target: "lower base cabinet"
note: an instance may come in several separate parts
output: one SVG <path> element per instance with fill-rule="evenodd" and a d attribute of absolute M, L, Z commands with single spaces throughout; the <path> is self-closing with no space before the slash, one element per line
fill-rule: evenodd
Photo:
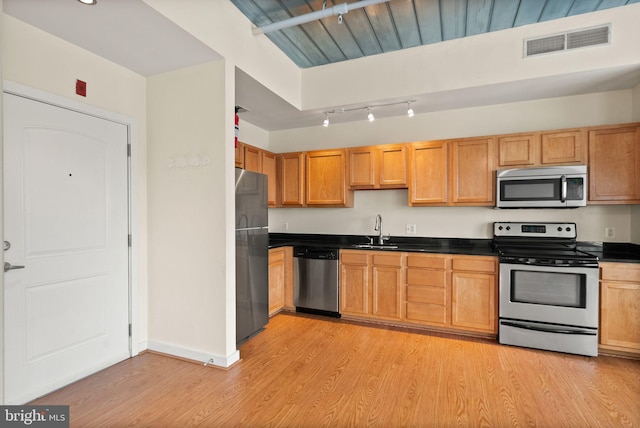
<path fill-rule="evenodd" d="M 340 310 L 342 315 L 387 320 L 401 320 L 403 316 L 404 257 L 402 253 L 387 253 L 376 251 L 343 250 L 340 254 L 341 261 L 340 272 Z"/>
<path fill-rule="evenodd" d="M 600 315 L 599 344 L 600 350 L 609 353 L 630 354 L 640 357 L 640 265 L 631 263 L 618 263 L 600 262 Z"/>
<path fill-rule="evenodd" d="M 407 258 L 406 311 L 406 321 L 419 324 L 482 333 L 497 334 L 497 261 L 496 257 L 416 254 L 409 254 Z"/>
<path fill-rule="evenodd" d="M 273 315 L 284 308 L 293 309 L 293 275 L 292 271 L 293 263 L 293 258 L 292 247 L 281 247 L 269 249 L 269 316 Z"/>
<path fill-rule="evenodd" d="M 409 324 L 414 324 L 491 335 L 497 334 L 497 261 L 495 257 L 407 253 L 388 253 L 376 251 L 342 250 L 341 257 L 340 298 L 342 314 L 347 317 L 387 320 Z"/>

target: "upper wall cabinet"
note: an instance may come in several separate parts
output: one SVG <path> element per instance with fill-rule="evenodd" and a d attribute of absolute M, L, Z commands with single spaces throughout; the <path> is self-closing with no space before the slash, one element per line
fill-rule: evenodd
<path fill-rule="evenodd" d="M 587 149 L 586 134 L 585 130 L 570 130 L 514 134 L 498 136 L 498 168 L 547 166 L 569 164 L 587 164 Z"/>
<path fill-rule="evenodd" d="M 353 191 L 347 189 L 347 178 L 348 174 L 346 150 L 341 149 L 339 150 L 329 150 L 311 151 L 306 153 L 306 162 L 305 193 L 307 206 L 328 207 L 353 207 Z"/>
<path fill-rule="evenodd" d="M 278 169 L 279 206 L 283 207 L 305 207 L 305 153 L 301 152 L 287 153 L 278 155 Z"/>
<path fill-rule="evenodd" d="M 495 204 L 494 187 L 495 153 L 495 139 L 491 138 L 469 139 L 454 141 L 438 141 L 415 143 L 411 144 L 409 156 L 409 205 L 414 206 L 444 206 L 448 205 L 491 206 Z"/>
<path fill-rule="evenodd" d="M 276 179 L 277 171 L 275 154 L 241 142 L 237 142 L 235 153 L 235 165 L 246 170 L 261 173 L 268 176 L 268 206 L 273 207 L 277 206 L 277 183 Z"/>
<path fill-rule="evenodd" d="M 446 205 L 448 202 L 448 146 L 447 142 L 441 141 L 431 141 L 411 144 L 409 150 L 409 206 Z"/>
<path fill-rule="evenodd" d="M 589 204 L 640 204 L 640 125 L 624 125 L 622 126 L 605 127 L 589 130 L 589 194 Z"/>
<path fill-rule="evenodd" d="M 407 162 L 406 157 L 407 149 L 404 144 L 394 144 L 392 145 L 387 145 L 360 147 L 352 148 L 348 150 L 349 169 L 349 187 L 352 189 L 380 189 L 403 188 L 407 188 Z"/>
<path fill-rule="evenodd" d="M 450 173 L 451 193 L 450 204 L 455 205 L 478 206 L 495 206 L 495 184 L 494 175 L 496 159 L 495 152 L 495 138 L 472 139 L 450 142 L 451 150 L 450 149 L 451 163 Z"/>

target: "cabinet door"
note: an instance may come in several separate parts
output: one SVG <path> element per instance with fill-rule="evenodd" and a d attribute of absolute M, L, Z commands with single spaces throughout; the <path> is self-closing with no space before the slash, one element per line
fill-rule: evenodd
<path fill-rule="evenodd" d="M 349 187 L 356 189 L 372 189 L 376 187 L 376 159 L 374 147 L 356 147 L 348 150 L 349 162 Z"/>
<path fill-rule="evenodd" d="M 276 164 L 276 154 L 264 151 L 261 151 L 261 157 L 262 173 L 268 175 L 268 195 L 267 199 L 269 207 L 275 207 L 277 204 L 277 199 L 276 195 L 277 191 Z"/>
<path fill-rule="evenodd" d="M 345 150 L 328 150 L 324 151 L 317 151 L 307 152 L 306 157 L 306 204 L 310 206 L 336 206 L 349 207 L 353 206 L 353 192 L 347 190 L 346 181 L 346 154 Z"/>
<path fill-rule="evenodd" d="M 635 204 L 640 203 L 640 126 L 622 126 L 589 131 L 588 139 L 589 153 L 589 202 L 604 203 Z"/>
<path fill-rule="evenodd" d="M 493 138 L 459 141 L 451 143 L 451 204 L 458 205 L 490 206 L 495 205 L 494 175 L 495 165 L 495 142 Z"/>
<path fill-rule="evenodd" d="M 295 153 L 286 153 L 279 155 L 278 180 L 280 191 L 280 205 L 283 207 L 300 207 L 304 206 L 305 154 L 301 152 Z"/>
<path fill-rule="evenodd" d="M 377 168 L 378 172 L 377 183 L 380 188 L 407 188 L 407 163 L 406 154 L 407 150 L 405 145 L 401 144 L 385 145 L 377 147 Z"/>
<path fill-rule="evenodd" d="M 525 166 L 533 166 L 537 164 L 537 155 L 539 144 L 539 135 L 535 134 L 519 134 L 515 135 L 509 135 L 498 137 L 499 167 Z"/>
<path fill-rule="evenodd" d="M 414 206 L 439 205 L 446 205 L 448 201 L 448 147 L 446 142 L 436 141 L 434 142 L 414 143 L 410 146 L 409 167 L 409 205 Z"/>
<path fill-rule="evenodd" d="M 570 131 L 546 133 L 541 133 L 541 165 L 567 164 L 587 164 L 587 144 L 585 132 L 578 130 Z"/>
<path fill-rule="evenodd" d="M 283 248 L 269 249 L 269 314 L 270 316 L 279 311 L 284 307 L 285 295 L 285 280 L 286 276 L 285 269 L 285 252 Z"/>
<path fill-rule="evenodd" d="M 340 257 L 341 261 L 340 276 L 340 306 L 342 314 L 365 315 L 370 314 L 369 305 L 369 274 L 368 257 L 365 252 L 342 251 Z"/>
<path fill-rule="evenodd" d="M 255 172 L 262 173 L 262 161 L 261 152 L 258 148 L 248 145 L 244 145 L 244 156 L 245 168 L 246 170 Z"/>
<path fill-rule="evenodd" d="M 495 275 L 491 274 L 468 272 L 458 272 L 454 271 L 452 274 L 451 289 L 452 297 L 452 313 L 451 326 L 463 329 L 497 334 L 496 297 L 496 284 Z"/>
<path fill-rule="evenodd" d="M 640 354 L 640 301 L 640 267 L 632 264 L 610 263 L 602 263 L 601 268 L 600 335 L 600 343 L 602 348 L 636 354 Z"/>
<path fill-rule="evenodd" d="M 244 159 L 244 143 L 238 141 L 236 144 L 235 149 L 235 166 L 239 168 L 243 168 L 243 170 L 245 166 Z"/>
<path fill-rule="evenodd" d="M 391 319 L 398 320 L 402 319 L 403 294 L 404 282 L 404 271 L 402 261 L 402 256 L 400 253 L 392 254 L 374 254 L 372 256 L 371 271 L 372 315 L 377 318 Z"/>

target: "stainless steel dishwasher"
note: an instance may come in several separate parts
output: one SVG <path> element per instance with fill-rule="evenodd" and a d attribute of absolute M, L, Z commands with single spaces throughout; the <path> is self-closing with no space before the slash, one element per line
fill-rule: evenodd
<path fill-rule="evenodd" d="M 339 250 L 304 246 L 295 246 L 294 251 L 294 305 L 297 311 L 336 317 L 340 317 L 339 310 Z"/>

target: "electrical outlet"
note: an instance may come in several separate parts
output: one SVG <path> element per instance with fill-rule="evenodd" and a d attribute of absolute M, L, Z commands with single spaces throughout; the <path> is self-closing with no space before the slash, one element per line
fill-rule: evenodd
<path fill-rule="evenodd" d="M 406 234 L 415 235 L 417 232 L 416 224 L 406 224 Z"/>
<path fill-rule="evenodd" d="M 288 222 L 284 222 L 283 225 L 283 227 L 282 227 L 284 231 L 288 231 L 289 230 L 289 226 Z"/>
<path fill-rule="evenodd" d="M 615 228 L 613 227 L 606 227 L 605 230 L 605 238 L 615 238 Z"/>

